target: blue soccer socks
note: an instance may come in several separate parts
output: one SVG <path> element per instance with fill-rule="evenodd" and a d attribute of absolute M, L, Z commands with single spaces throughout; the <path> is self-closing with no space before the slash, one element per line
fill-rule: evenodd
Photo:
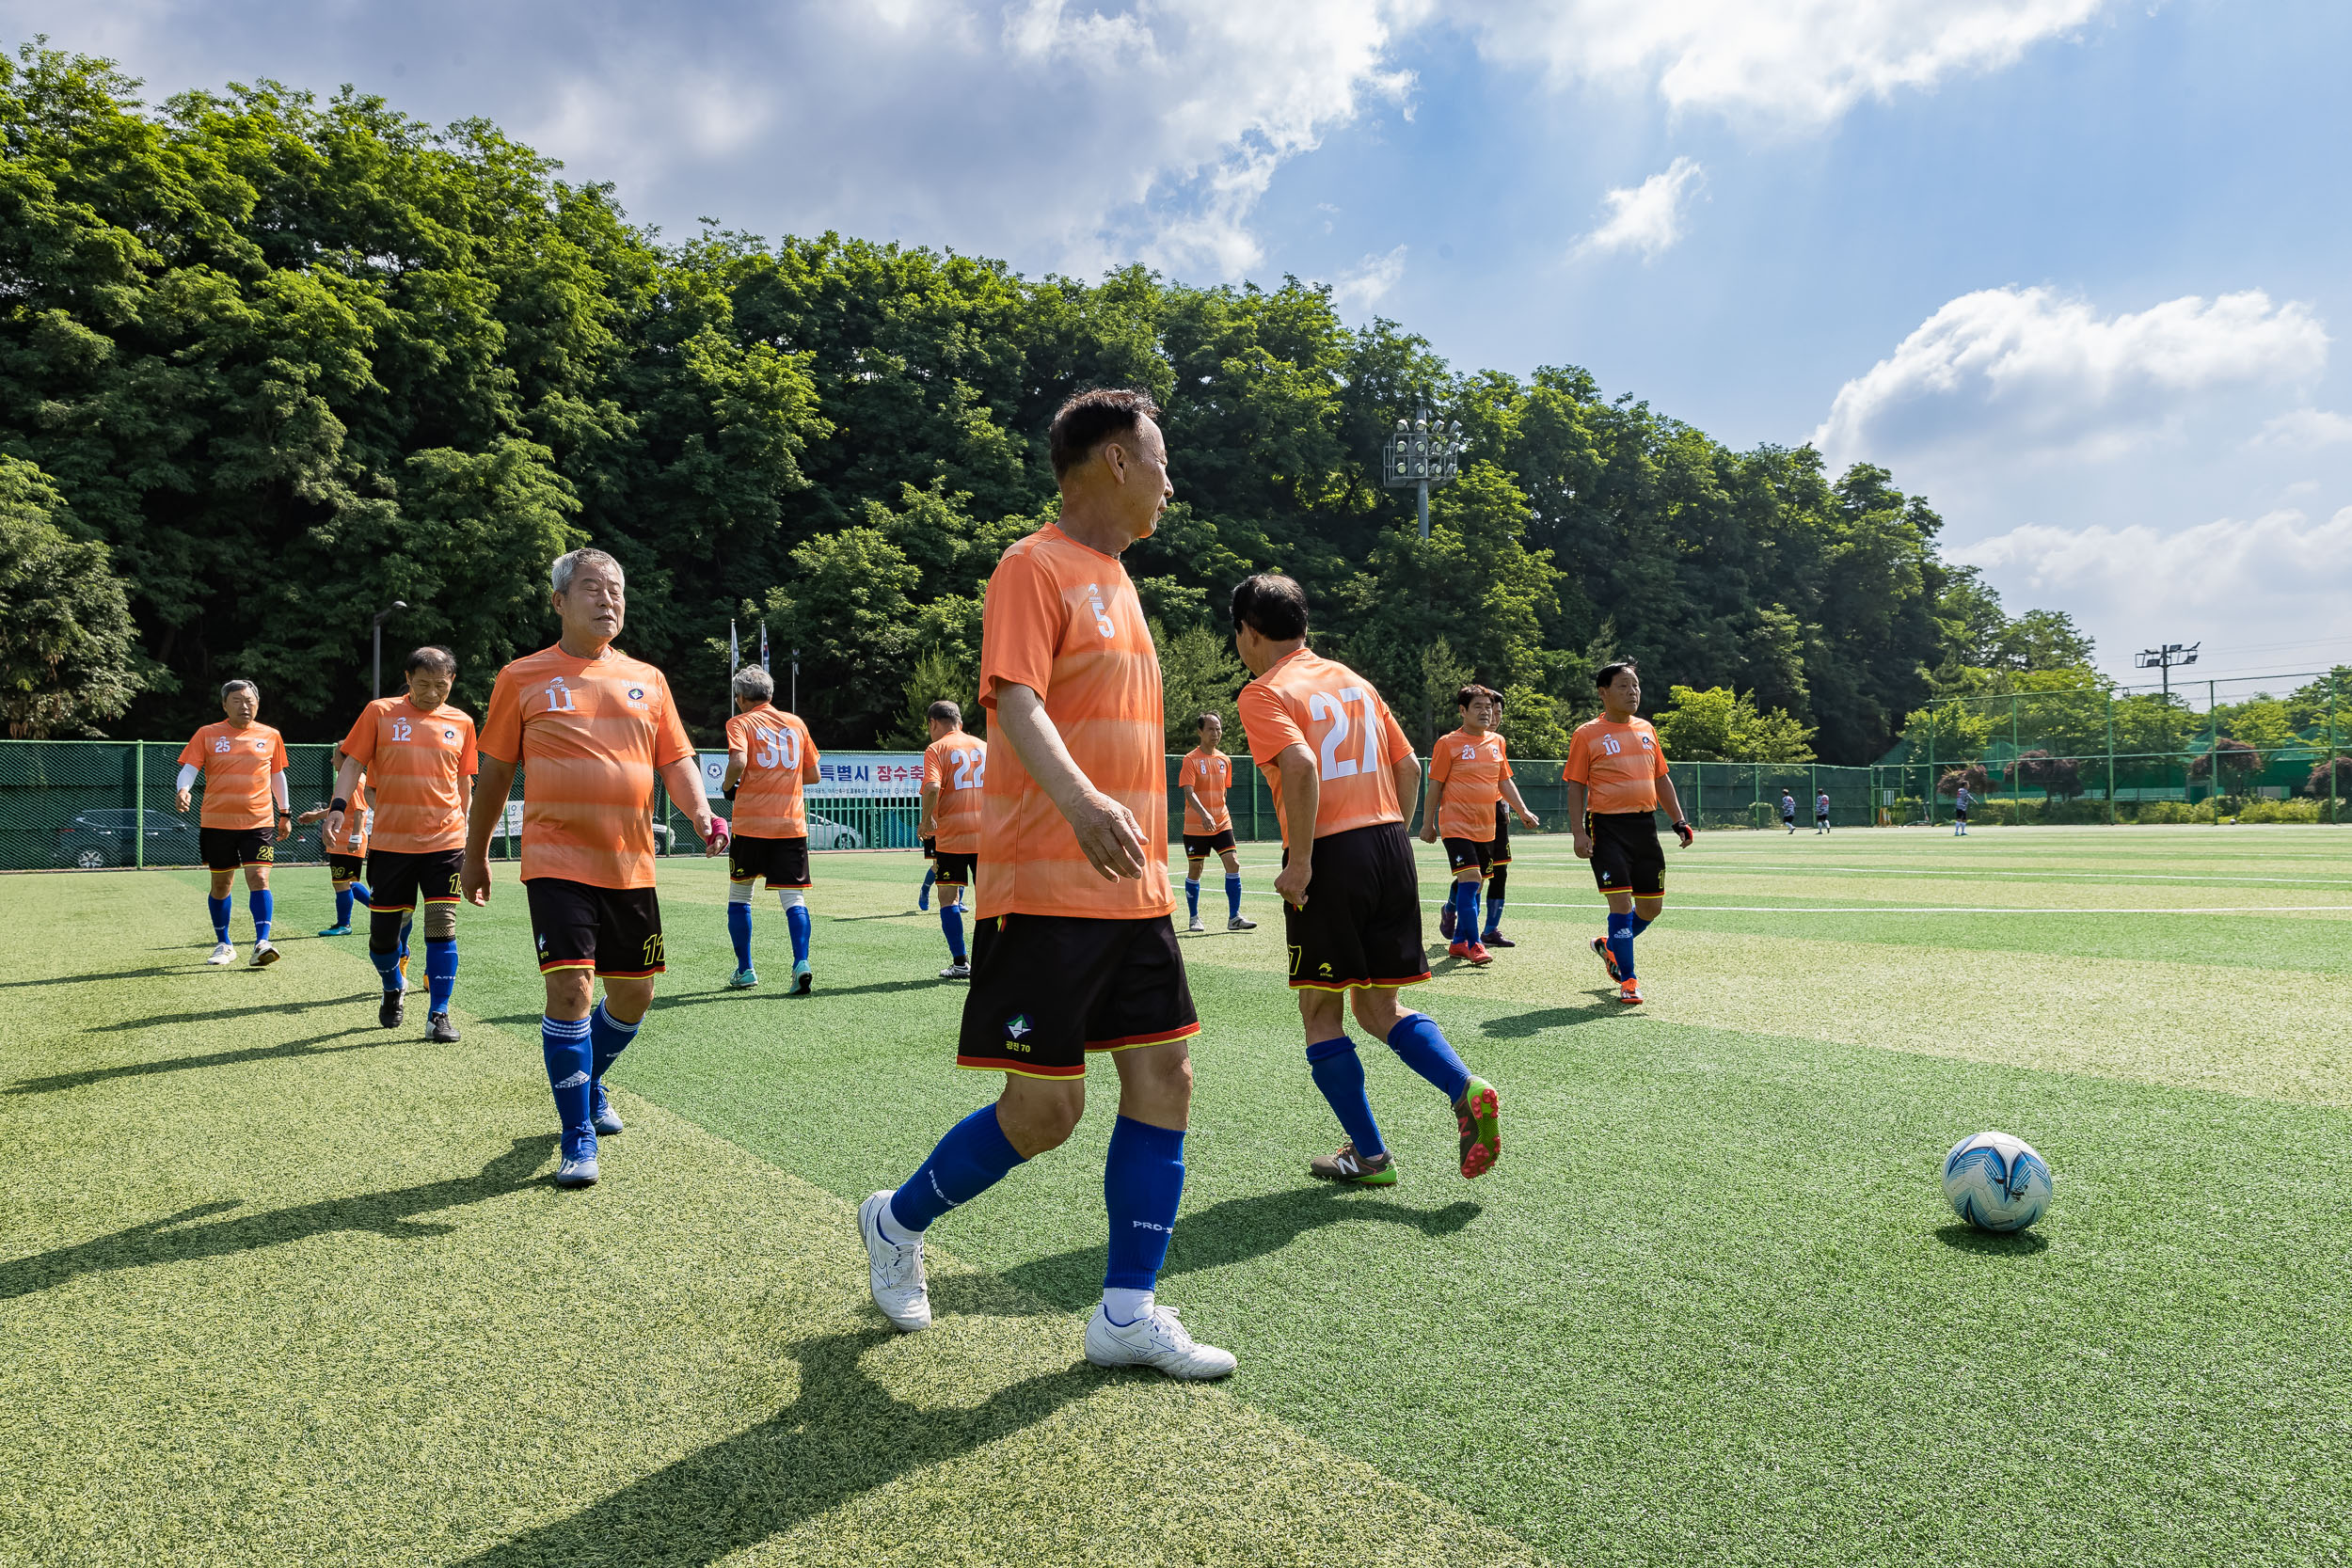
<path fill-rule="evenodd" d="M 624 1022 L 609 1013 L 607 1002 L 599 1002 L 582 1027 L 589 1031 L 592 1046 L 592 1078 L 600 1083 L 614 1061 L 637 1036 L 641 1024 L 635 1022 Z"/>
<path fill-rule="evenodd" d="M 936 879 L 936 866 L 927 864 L 923 879 L 918 890 L 918 911 L 929 911 L 930 893 Z"/>
<path fill-rule="evenodd" d="M 959 903 L 943 901 L 938 914 L 951 957 L 956 963 L 964 963 L 966 959 L 962 909 Z"/>
<path fill-rule="evenodd" d="M 1453 901 L 1455 912 L 1454 941 L 1466 943 L 1475 940 L 1481 929 L 1479 926 L 1479 884 L 1474 881 L 1457 881 L 1453 884 Z"/>
<path fill-rule="evenodd" d="M 1637 938 L 1654 923 L 1650 920 L 1643 917 L 1636 911 L 1630 917 L 1629 935 Z"/>
<path fill-rule="evenodd" d="M 1450 1103 L 1461 1099 L 1470 1079 L 1467 1069 L 1432 1019 L 1425 1015 L 1414 1014 L 1402 1019 L 1389 1034 L 1386 1041 L 1406 1066 L 1439 1090 Z"/>
<path fill-rule="evenodd" d="M 796 965 L 809 959 L 813 919 L 797 890 L 780 890 L 780 897 L 784 905 Z"/>
<path fill-rule="evenodd" d="M 372 908 L 372 892 L 362 881 L 355 880 L 348 885 L 359 908 Z"/>
<path fill-rule="evenodd" d="M 1229 906 L 1229 920 L 1239 918 L 1241 913 L 1242 879 L 1238 874 L 1229 874 L 1225 879 L 1225 886 Z"/>
<path fill-rule="evenodd" d="M 1499 934 L 1507 883 L 1507 867 L 1498 866 L 1490 874 L 1485 890 L 1486 910 L 1485 930 L 1485 935 L 1490 938 Z"/>
<path fill-rule="evenodd" d="M 979 1196 L 1024 1161 L 1003 1132 L 993 1103 L 972 1113 L 948 1131 L 916 1172 L 894 1195 L 885 1210 L 885 1218 L 903 1233 L 918 1235 L 948 1211 Z"/>
<path fill-rule="evenodd" d="M 208 896 L 206 901 L 209 916 L 216 937 L 216 942 L 229 942 L 232 904 L 230 898 L 225 896 L 216 898 Z"/>
<path fill-rule="evenodd" d="M 1343 1036 L 1308 1045 L 1306 1053 L 1314 1084 L 1327 1100 L 1359 1154 L 1374 1159 L 1385 1152 L 1385 1145 L 1367 1098 L 1364 1070 L 1353 1041 Z"/>
<path fill-rule="evenodd" d="M 753 915 L 750 904 L 746 901 L 730 901 L 727 907 L 727 927 L 739 970 L 750 968 L 752 964 Z"/>
<path fill-rule="evenodd" d="M 1607 945 L 1617 962 L 1618 978 L 1621 982 L 1635 978 L 1634 955 L 1635 917 L 1631 912 L 1619 913 L 1612 911 L 1608 917 Z"/>
<path fill-rule="evenodd" d="M 425 943 L 425 962 L 429 994 L 428 1010 L 430 1014 L 445 1014 L 450 1006 L 458 968 L 458 953 L 455 938 L 433 939 L 428 937 Z"/>
<path fill-rule="evenodd" d="M 255 927 L 257 941 L 265 941 L 270 937 L 274 913 L 274 895 L 266 888 L 250 890 L 248 894 L 248 905 Z"/>
<path fill-rule="evenodd" d="M 562 1021 L 542 1017 L 543 1055 L 560 1122 L 567 1141 L 578 1134 L 592 1133 L 590 1104 L 591 1069 L 591 1023 L 589 1020 Z"/>
<path fill-rule="evenodd" d="M 1199 924 L 1199 909 L 1200 883 L 1198 879 L 1187 879 L 1184 883 L 1189 919 L 1192 924 Z"/>
<path fill-rule="evenodd" d="M 352 884 L 345 884 L 335 889 L 335 925 L 348 927 L 353 911 L 355 897 Z"/>
<path fill-rule="evenodd" d="M 1106 1306 L 1113 1304 L 1112 1291 L 1152 1291 L 1171 1240 L 1184 1184 L 1183 1148 L 1185 1132 L 1119 1116 L 1111 1134 L 1104 1171 L 1104 1196 L 1109 1217 L 1109 1239 L 1104 1283 Z M 1148 1304 L 1136 1312 L 1134 1298 L 1125 1298 L 1128 1323 L 1151 1309 Z"/>

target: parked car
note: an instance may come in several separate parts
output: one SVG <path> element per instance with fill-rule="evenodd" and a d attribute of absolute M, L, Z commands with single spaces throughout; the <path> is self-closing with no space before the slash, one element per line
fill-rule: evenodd
<path fill-rule="evenodd" d="M 492 858 L 512 859 L 517 855 L 522 823 L 523 802 L 510 800 L 493 829 L 489 848 Z M 674 833 L 671 826 L 657 818 L 651 824 L 657 854 L 666 856 L 672 852 Z"/>
<path fill-rule="evenodd" d="M 865 839 L 859 832 L 817 813 L 809 811 L 806 815 L 808 844 L 811 849 L 855 849 L 865 847 Z"/>
<path fill-rule="evenodd" d="M 90 870 L 136 864 L 139 858 L 135 828 L 139 816 L 135 809 L 95 809 L 80 813 L 56 830 L 56 865 Z M 150 863 L 171 865 L 198 863 L 198 824 L 194 817 L 152 809 L 145 811 L 146 857 Z"/>

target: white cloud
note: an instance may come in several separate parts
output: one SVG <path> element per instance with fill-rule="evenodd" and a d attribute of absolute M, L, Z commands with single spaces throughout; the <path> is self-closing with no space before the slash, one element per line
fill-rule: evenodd
<path fill-rule="evenodd" d="M 1654 258 L 1677 243 L 1682 236 L 1686 197 L 1705 187 L 1704 167 L 1688 157 L 1677 157 L 1667 169 L 1647 179 L 1636 187 L 1610 189 L 1603 198 L 1610 215 L 1601 225 L 1580 239 L 1572 248 L 1572 256 L 1639 249 L 1646 261 Z"/>
<path fill-rule="evenodd" d="M 1368 310 L 1391 293 L 1404 277 L 1408 246 L 1401 244 L 1384 255 L 1366 255 L 1359 265 L 1343 275 L 1333 288 L 1334 301 L 1343 309 Z"/>
<path fill-rule="evenodd" d="M 2298 451 L 2308 451 L 2352 441 L 2352 417 L 2312 407 L 2302 407 L 2279 415 L 2266 422 L 2262 432 L 2248 444 L 2253 448 Z"/>
<path fill-rule="evenodd" d="M 1587 83 L 1660 95 L 1670 106 L 1802 129 L 1832 122 L 1864 98 L 1884 100 L 1903 89 L 1929 89 L 1951 74 L 2006 68 L 2036 43 L 2075 31 L 2106 7 L 2107 0 L 1456 0 L 1458 14 L 1475 30 L 1483 53 L 1496 62 L 1538 64 L 1557 85 Z"/>
<path fill-rule="evenodd" d="M 1865 456 L 1880 462 L 1906 452 L 1995 452 L 2004 459 L 2116 457 L 2179 428 L 2207 399 L 2235 390 L 2296 388 L 2313 380 L 2326 366 L 2328 339 L 2322 321 L 2300 303 L 2274 304 L 2263 291 L 2170 300 L 2140 312 L 2101 318 L 2089 304 L 2044 288 L 2002 288 L 1968 293 L 1946 304 L 1867 372 L 1842 387 L 1813 440 L 1837 465 Z"/>

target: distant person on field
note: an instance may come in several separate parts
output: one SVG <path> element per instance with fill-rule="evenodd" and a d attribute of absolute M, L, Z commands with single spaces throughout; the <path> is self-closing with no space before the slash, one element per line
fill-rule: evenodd
<path fill-rule="evenodd" d="M 1792 793 L 1785 789 L 1780 802 L 1780 814 L 1788 833 L 1792 835 L 1796 829 L 1797 807 Z"/>
<path fill-rule="evenodd" d="M 1964 783 L 1957 786 L 1955 809 L 1955 836 L 1966 836 L 1969 810 L 1972 800 L 1971 794 Z"/>
<path fill-rule="evenodd" d="M 754 881 L 764 877 L 767 888 L 779 894 L 793 953 L 791 993 L 804 996 L 813 990 L 812 916 L 805 903 L 812 879 L 803 789 L 819 779 L 819 753 L 803 719 L 772 706 L 773 682 L 768 670 L 755 663 L 739 670 L 731 683 L 737 713 L 726 725 L 727 758 L 722 790 L 734 804 L 729 825 L 730 880 L 727 924 L 737 963 L 728 986 L 742 990 L 758 984 L 752 958 Z"/>
<path fill-rule="evenodd" d="M 1501 935 L 1499 896 L 1482 935 L 1478 915 L 1482 885 L 1495 875 L 1497 838 L 1501 835 L 1507 863 L 1506 803 L 1518 809 L 1529 828 L 1538 826 L 1518 793 L 1503 737 L 1495 727 L 1502 713 L 1502 696 L 1486 687 L 1471 683 L 1456 691 L 1460 726 L 1436 740 L 1430 757 L 1428 792 L 1422 803 L 1422 840 L 1443 843 L 1454 880 L 1439 920 L 1440 934 L 1450 941 L 1449 955 L 1481 967 L 1491 960 L 1486 936 L 1500 946 L 1515 946 Z"/>
<path fill-rule="evenodd" d="M 362 772 L 352 798 L 356 808 L 344 813 L 334 828 L 322 830 L 322 845 L 337 910 L 331 925 L 316 933 L 323 938 L 352 934 L 351 918 L 356 906 L 365 908 L 370 894 L 362 879 L 368 840 L 373 787 Z M 332 803 L 321 803 L 294 816 L 296 826 L 308 826 L 336 814 Z"/>
<path fill-rule="evenodd" d="M 1217 713 L 1202 713 L 1197 721 L 1198 745 L 1181 760 L 1178 783 L 1185 797 L 1184 846 L 1187 861 L 1185 887 L 1189 916 L 1188 934 L 1206 931 L 1199 911 L 1201 876 L 1208 853 L 1217 853 L 1222 861 L 1229 909 L 1228 931 L 1254 930 L 1257 925 L 1241 914 L 1243 885 L 1226 796 L 1232 783 L 1232 759 L 1220 750 L 1223 724 Z"/>
<path fill-rule="evenodd" d="M 1825 790 L 1818 794 L 1815 804 L 1816 832 L 1825 834 L 1831 832 L 1831 798 Z"/>
<path fill-rule="evenodd" d="M 175 807 L 183 815 L 190 808 L 193 785 L 200 775 L 204 787 L 199 821 L 199 853 L 211 874 L 207 906 L 217 943 L 206 961 L 209 965 L 233 964 L 237 954 L 230 940 L 230 888 L 236 869 L 243 867 L 256 935 L 251 962 L 256 969 L 276 962 L 282 955 L 270 942 L 275 903 L 267 882 L 276 847 L 293 832 L 284 742 L 278 731 L 258 723 L 259 688 L 248 680 L 232 680 L 222 688 L 223 721 L 199 728 L 182 751 Z"/>

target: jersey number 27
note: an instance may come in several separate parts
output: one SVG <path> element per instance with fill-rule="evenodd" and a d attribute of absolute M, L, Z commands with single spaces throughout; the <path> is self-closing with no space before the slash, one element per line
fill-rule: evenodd
<path fill-rule="evenodd" d="M 1379 765 L 1378 731 L 1367 694 L 1361 688 L 1343 688 L 1335 694 L 1319 691 L 1311 694 L 1307 705 L 1311 721 L 1328 721 L 1329 726 L 1322 736 L 1319 758 L 1321 778 L 1331 780 L 1375 771 Z M 1356 707 L 1361 718 L 1361 739 L 1359 758 L 1341 757 L 1339 751 L 1351 730 L 1350 705 Z"/>

